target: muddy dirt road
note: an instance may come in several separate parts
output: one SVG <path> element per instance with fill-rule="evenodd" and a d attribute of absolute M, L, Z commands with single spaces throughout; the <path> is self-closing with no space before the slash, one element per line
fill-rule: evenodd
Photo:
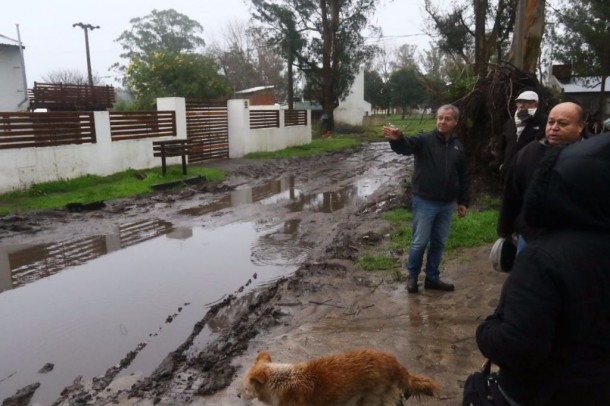
<path fill-rule="evenodd" d="M 194 320 L 180 314 L 167 315 L 193 321 L 171 350 L 156 354 L 161 360 L 148 374 L 133 367 L 153 340 L 145 334 L 116 360 L 109 361 L 108 367 L 91 375 L 81 371 L 59 388 L 48 388 L 55 370 L 45 371 L 42 386 L 32 378 L 15 390 L 12 371 L 0 375 L 0 398 L 15 405 L 108 405 L 247 405 L 236 396 L 242 374 L 260 350 L 268 350 L 276 362 L 291 362 L 357 347 L 375 347 L 395 354 L 409 369 L 435 377 L 441 386 L 440 398 L 420 400 L 423 405 L 460 405 L 461 387 L 466 376 L 483 362 L 474 342 L 474 331 L 479 321 L 493 310 L 505 275 L 493 272 L 488 261 L 489 245 L 445 254 L 443 277 L 455 283 L 457 291 L 448 293 L 422 290 L 416 295 L 407 295 L 404 277 L 392 272 L 367 272 L 357 269 L 353 260 L 362 252 L 386 252 L 388 224 L 379 217 L 382 211 L 404 204 L 404 193 L 411 163 L 407 158 L 392 153 L 385 143 L 374 143 L 362 148 L 310 158 L 292 158 L 279 161 L 230 160 L 212 163 L 230 173 L 223 183 L 202 183 L 185 189 L 108 202 L 104 209 L 85 213 L 71 213 L 61 210 L 0 218 L 0 246 L 5 247 L 79 239 L 110 233 L 122 225 L 154 220 L 171 230 L 210 229 L 245 223 L 254 224 L 258 230 L 272 230 L 250 245 L 248 254 L 259 270 L 236 291 L 216 292 L 221 299 L 199 310 Z M 41 284 L 44 275 L 30 277 L 0 294 L 0 303 L 7 294 Z M 172 262 L 179 266 L 205 263 L 205 258 L 178 257 Z M 260 281 L 266 267 L 284 268 L 267 281 Z M 22 321 L 27 324 L 30 309 L 23 309 Z M 405 253 L 392 253 L 403 261 Z M 94 360 L 96 349 L 87 350 Z M 236 252 L 224 256 L 230 262 Z M 8 343 L 0 351 L 11 351 Z M 112 266 L 121 269 L 121 260 Z M 88 361 L 84 355 L 82 370 Z"/>

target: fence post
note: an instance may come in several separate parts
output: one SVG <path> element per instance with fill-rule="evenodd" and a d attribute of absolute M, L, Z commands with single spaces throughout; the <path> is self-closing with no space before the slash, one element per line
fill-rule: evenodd
<path fill-rule="evenodd" d="M 240 158 L 244 156 L 247 151 L 247 147 L 251 139 L 249 119 L 249 101 L 245 99 L 233 99 L 227 101 L 228 127 L 229 149 L 229 158 Z"/>
<path fill-rule="evenodd" d="M 186 105 L 185 98 L 179 97 L 165 97 L 161 98 L 157 98 L 157 110 L 160 111 L 164 110 L 167 111 L 174 111 L 176 118 L 176 129 L 177 139 L 187 139 L 187 128 L 186 109 Z"/>
<path fill-rule="evenodd" d="M 104 175 L 112 173 L 115 171 L 115 164 L 116 156 L 113 152 L 113 147 L 112 143 L 110 119 L 110 113 L 107 111 L 94 111 L 93 114 L 96 137 L 96 142 L 92 148 L 95 152 L 90 155 L 88 159 L 90 167 L 84 170 L 90 173 Z"/>

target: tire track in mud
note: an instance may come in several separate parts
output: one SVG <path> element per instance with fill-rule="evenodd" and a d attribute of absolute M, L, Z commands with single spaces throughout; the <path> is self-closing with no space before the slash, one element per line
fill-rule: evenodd
<path fill-rule="evenodd" d="M 208 395 L 228 386 L 234 379 L 235 367 L 231 365 L 232 359 L 245 351 L 251 339 L 272 326 L 286 321 L 280 305 L 283 291 L 315 289 L 307 284 L 307 276 L 313 272 L 326 272 L 337 268 L 331 263 L 334 258 L 355 259 L 354 246 L 358 244 L 356 235 L 349 235 L 349 230 L 356 228 L 352 223 L 361 224 L 377 216 L 380 206 L 385 208 L 401 204 L 402 192 L 397 188 L 400 178 L 395 178 L 397 172 L 406 177 L 405 161 L 384 150 L 387 146 L 384 142 L 384 147 L 373 146 L 316 157 L 294 158 L 242 167 L 230 172 L 230 176 L 217 190 L 230 190 L 240 185 L 251 184 L 282 175 L 293 174 L 298 177 L 302 190 L 313 192 L 348 184 L 369 171 L 390 184 L 381 186 L 370 196 L 357 205 L 328 214 L 305 212 L 291 215 L 298 217 L 303 228 L 301 237 L 315 245 L 305 263 L 290 277 L 283 278 L 268 286 L 239 297 L 231 295 L 211 307 L 200 321 L 194 325 L 192 332 L 186 341 L 167 356 L 153 373 L 126 387 L 120 383 L 120 372 L 126 369 L 142 348 L 142 344 L 125 356 L 118 366 L 109 369 L 103 376 L 87 381 L 77 378 L 73 384 L 65 389 L 54 405 L 93 404 L 117 402 L 122 399 L 151 399 L 154 403 L 171 404 L 187 404 L 196 396 Z M 255 208 L 233 208 L 214 220 L 220 223 L 247 218 L 277 216 L 278 207 L 260 205 Z M 194 342 L 206 325 L 213 323 L 217 319 L 232 320 L 228 328 L 217 334 L 215 339 L 204 349 L 189 357 Z M 165 217 L 171 221 L 193 221 L 193 219 L 176 218 L 175 213 L 192 204 L 194 199 L 175 200 L 172 194 L 171 213 L 165 213 Z M 54 229 L 53 220 L 44 219 L 40 228 Z M 153 196 L 139 201 L 139 207 L 146 207 L 146 200 L 156 201 L 158 197 Z M 145 217 L 151 214 L 158 214 L 157 210 L 139 214 Z M 116 216 L 108 215 L 102 218 L 116 220 Z M 62 224 L 55 224 L 60 230 Z"/>

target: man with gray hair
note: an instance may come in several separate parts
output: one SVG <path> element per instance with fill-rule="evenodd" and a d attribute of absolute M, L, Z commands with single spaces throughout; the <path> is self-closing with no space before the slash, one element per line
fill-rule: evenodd
<path fill-rule="evenodd" d="M 414 156 L 414 171 L 412 179 L 412 209 L 413 215 L 412 236 L 406 268 L 408 273 L 407 290 L 411 293 L 418 293 L 418 279 L 423 263 L 424 254 L 427 247 L 424 288 L 445 291 L 453 291 L 455 285 L 441 281 L 439 269 L 446 240 L 448 236 L 453 212 L 457 202 L 457 213 L 461 218 L 466 214 L 469 202 L 469 183 L 464 148 L 454 132 L 459 120 L 459 109 L 451 104 L 442 106 L 436 112 L 436 130 L 407 137 L 397 128 L 390 126 L 383 127 L 383 134 L 388 140 L 393 151 L 400 154 Z"/>

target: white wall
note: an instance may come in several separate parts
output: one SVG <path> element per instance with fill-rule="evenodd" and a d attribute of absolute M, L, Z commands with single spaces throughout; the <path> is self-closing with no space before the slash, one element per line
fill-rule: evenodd
<path fill-rule="evenodd" d="M 111 141 L 109 112 L 94 112 L 97 143 L 93 144 L 68 145 L 48 147 L 35 147 L 8 149 L 0 149 L 0 193 L 16 190 L 23 190 L 35 183 L 72 178 L 88 174 L 107 175 L 128 169 L 144 169 L 161 166 L 161 159 L 153 156 L 152 142 L 175 137 L 163 137 L 139 139 L 135 140 Z M 273 151 L 287 147 L 311 143 L 311 114 L 308 109 L 306 126 L 283 127 L 283 113 L 280 114 L 280 128 L 249 130 L 249 109 L 244 100 L 228 100 L 229 147 L 229 158 L 241 157 L 250 152 L 265 151 Z M 159 110 L 176 110 L 176 121 L 177 139 L 187 139 L 185 99 L 181 98 L 159 98 L 157 101 Z M 181 157 L 171 157 L 166 159 L 168 164 L 181 164 Z M 255 109 L 263 109 L 262 105 Z"/>
<path fill-rule="evenodd" d="M 18 46 L 0 45 L 0 111 L 12 112 L 17 111 L 23 111 L 27 110 L 28 105 L 27 101 L 20 106 L 19 105 L 26 97 L 24 91 L 21 59 Z"/>
<path fill-rule="evenodd" d="M 364 69 L 361 68 L 355 79 L 350 92 L 339 104 L 333 113 L 335 124 L 335 126 L 340 126 L 341 123 L 354 126 L 362 126 L 364 114 L 367 109 L 364 99 Z M 370 107 L 367 108 L 370 112 Z"/>
<path fill-rule="evenodd" d="M 312 138 L 311 123 L 311 110 L 307 110 L 307 126 L 284 126 L 284 110 L 276 106 L 250 106 L 247 100 L 229 100 L 228 104 L 229 158 L 239 158 L 251 152 L 272 152 L 289 147 L 311 143 Z M 278 128 L 274 128 L 250 129 L 249 118 L 250 110 L 280 110 L 280 124 Z"/>
<path fill-rule="evenodd" d="M 32 147 L 0 150 L 0 193 L 16 190 L 25 190 L 34 183 L 38 183 L 62 179 L 68 179 L 88 174 L 107 175 L 131 168 L 136 169 L 143 169 L 160 166 L 160 158 L 153 157 L 152 141 L 167 139 L 173 139 L 173 137 L 165 137 L 118 141 L 111 142 L 109 112 L 94 112 L 97 143 L 91 144 L 67 145 L 48 147 Z M 177 164 L 181 162 L 181 157 L 173 157 L 167 159 L 168 164 Z M 182 138 L 187 138 L 185 133 Z"/>
<path fill-rule="evenodd" d="M 25 190 L 33 184 L 62 179 L 67 179 L 92 174 L 103 176 L 129 169 L 144 169 L 160 166 L 161 159 L 153 156 L 152 141 L 176 138 L 172 137 L 163 137 L 116 141 L 111 140 L 109 112 L 95 111 L 94 116 L 97 143 L 91 144 L 79 144 L 48 147 L 31 147 L 0 150 L 0 193 L 16 190 Z M 158 102 L 161 110 L 176 110 L 177 138 L 186 139 L 185 101 L 181 98 L 159 98 Z M 181 164 L 181 157 L 171 157 L 166 159 L 168 164 Z"/>

